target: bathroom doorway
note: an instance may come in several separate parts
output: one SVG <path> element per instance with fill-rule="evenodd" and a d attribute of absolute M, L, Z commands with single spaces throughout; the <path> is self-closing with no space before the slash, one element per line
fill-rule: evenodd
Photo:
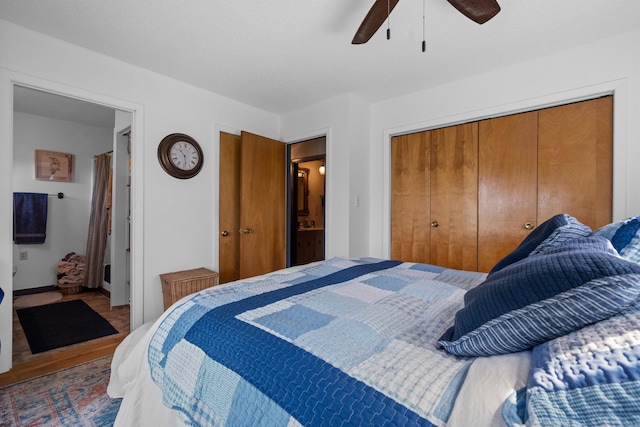
<path fill-rule="evenodd" d="M 325 204 L 326 182 L 325 177 L 327 172 L 326 157 L 326 136 L 289 144 L 289 172 L 290 228 L 289 249 L 291 266 L 304 264 L 325 259 Z"/>
<path fill-rule="evenodd" d="M 12 288 L 16 297 L 60 290 L 59 283 L 63 278 L 56 264 L 74 254 L 85 255 L 93 184 L 94 156 L 109 154 L 113 171 L 112 210 L 111 229 L 108 236 L 97 291 L 109 300 L 108 307 L 130 306 L 130 246 L 129 220 L 131 216 L 131 164 L 130 159 L 131 147 L 130 132 L 134 113 L 95 103 L 15 84 L 13 115 L 13 192 L 31 192 L 49 195 L 45 243 L 37 245 L 25 245 L 13 244 L 13 259 L 14 271 Z M 37 166 L 36 150 L 63 153 L 71 159 L 66 180 L 55 179 L 53 171 L 49 179 L 42 179 L 33 171 Z M 126 326 L 121 321 L 117 328 L 130 328 L 132 313 L 125 316 Z M 64 292 L 64 298 L 76 290 Z"/>

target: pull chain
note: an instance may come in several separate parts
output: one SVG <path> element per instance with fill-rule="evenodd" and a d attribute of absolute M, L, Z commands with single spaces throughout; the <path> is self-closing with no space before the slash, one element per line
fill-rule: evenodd
<path fill-rule="evenodd" d="M 426 0 L 423 0 L 423 14 L 422 18 L 423 30 L 422 52 L 425 52 L 426 50 L 426 45 L 425 28 L 426 24 L 425 23 L 425 16 L 426 4 L 425 6 Z"/>
<path fill-rule="evenodd" d="M 390 0 L 388 0 L 388 9 L 387 24 L 388 28 L 387 29 L 387 40 L 389 40 L 391 36 L 390 27 Z"/>

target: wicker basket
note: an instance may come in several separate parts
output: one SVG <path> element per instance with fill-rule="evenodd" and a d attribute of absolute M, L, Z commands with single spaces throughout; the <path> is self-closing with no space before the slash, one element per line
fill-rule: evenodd
<path fill-rule="evenodd" d="M 171 305 L 183 297 L 188 295 L 218 284 L 218 273 L 205 268 L 198 268 L 196 269 L 181 271 L 170 273 L 160 274 L 163 295 L 164 309 L 168 309 Z"/>
<path fill-rule="evenodd" d="M 58 285 L 63 296 L 66 295 L 73 295 L 81 292 L 83 284 L 81 283 L 79 284 L 58 284 Z"/>

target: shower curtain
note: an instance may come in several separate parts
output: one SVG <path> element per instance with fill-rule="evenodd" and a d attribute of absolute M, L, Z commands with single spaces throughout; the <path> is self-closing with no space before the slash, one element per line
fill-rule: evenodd
<path fill-rule="evenodd" d="M 105 250 L 109 225 L 109 216 L 107 211 L 108 199 L 108 191 L 110 175 L 111 157 L 111 153 L 104 153 L 94 157 L 94 178 L 89 226 L 86 255 L 86 269 L 84 285 L 89 288 L 96 288 L 102 285 L 103 278 L 103 267 Z"/>

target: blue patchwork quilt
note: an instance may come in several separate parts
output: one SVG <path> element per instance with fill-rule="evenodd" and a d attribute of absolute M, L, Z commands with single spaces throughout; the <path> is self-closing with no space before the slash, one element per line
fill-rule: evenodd
<path fill-rule="evenodd" d="M 210 288 L 184 300 L 169 313 L 151 340 L 148 355 L 152 379 L 162 390 L 164 404 L 181 412 L 192 425 L 408 425 L 445 426 L 472 359 L 453 356 L 435 348 L 436 340 L 450 324 L 455 312 L 462 307 L 464 292 L 484 280 L 485 274 L 445 269 L 429 265 L 370 259 L 357 260 L 337 258 L 293 272 L 286 271 L 255 281 L 242 281 Z"/>

